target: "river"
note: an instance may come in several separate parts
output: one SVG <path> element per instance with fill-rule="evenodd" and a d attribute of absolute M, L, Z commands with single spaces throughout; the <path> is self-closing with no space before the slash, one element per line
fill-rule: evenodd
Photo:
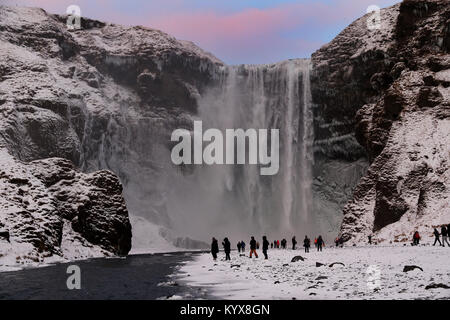
<path fill-rule="evenodd" d="M 178 253 L 155 254 L 131 255 L 125 258 L 98 258 L 68 263 L 63 263 L 37 268 L 29 268 L 17 271 L 5 272 L 0 273 L 0 299 L 61 299 L 66 300 L 89 299 L 163 299 L 181 296 L 191 299 L 208 298 L 206 290 L 187 286 L 172 276 L 184 262 L 191 260 L 199 252 L 176 252 Z M 69 276 L 66 269 L 71 265 L 76 265 L 80 267 L 81 273 L 81 289 L 68 289 L 66 283 Z"/>

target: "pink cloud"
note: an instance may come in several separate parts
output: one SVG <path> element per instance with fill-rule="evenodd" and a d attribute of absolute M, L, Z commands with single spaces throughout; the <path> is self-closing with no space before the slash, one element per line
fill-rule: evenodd
<path fill-rule="evenodd" d="M 282 3 L 270 8 L 249 8 L 234 12 L 223 13 L 217 9 L 189 8 L 184 0 L 178 0 L 177 6 L 171 1 L 169 10 L 151 11 L 121 11 L 119 7 L 106 5 L 105 0 L 77 0 L 82 10 L 82 14 L 98 19 L 121 24 L 134 25 L 141 25 L 162 30 L 180 39 L 190 40 L 228 62 L 271 62 L 288 57 L 305 57 L 323 44 L 340 31 L 339 28 L 350 22 L 355 18 L 364 15 L 367 8 L 374 0 L 338 0 L 326 3 L 315 1 Z M 53 0 L 10 0 L 23 5 L 41 6 L 53 12 L 57 11 L 61 12 L 72 1 L 68 0 L 57 1 Z M 161 2 L 159 8 L 164 9 L 169 5 L 165 0 L 152 0 L 153 7 Z M 398 0 L 378 0 L 380 6 L 393 3 Z"/>
<path fill-rule="evenodd" d="M 288 19 L 289 13 L 282 9 L 278 8 L 268 10 L 250 9 L 230 15 L 221 15 L 215 12 L 201 12 L 178 14 L 174 14 L 169 16 L 153 18 L 149 19 L 146 24 L 152 26 L 156 27 L 169 33 L 185 36 L 187 38 L 194 36 L 198 39 L 205 40 L 214 40 L 218 38 L 224 38 L 235 39 L 261 35 L 274 32 L 277 30 L 288 28 L 293 22 Z"/>

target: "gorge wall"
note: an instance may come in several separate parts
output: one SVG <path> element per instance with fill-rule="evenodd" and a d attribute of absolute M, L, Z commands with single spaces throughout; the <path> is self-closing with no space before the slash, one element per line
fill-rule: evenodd
<path fill-rule="evenodd" d="M 367 172 L 357 185 L 352 196 L 343 211 L 344 217 L 340 232 L 343 238 L 352 242 L 365 242 L 371 233 L 377 242 L 394 242 L 409 241 L 415 229 L 426 237 L 430 235 L 430 228 L 448 223 L 450 219 L 449 192 L 449 162 L 450 157 L 449 82 L 450 5 L 448 1 L 415 1 L 409 1 L 381 10 L 381 29 L 370 30 L 367 26 L 368 15 L 357 20 L 344 30 L 332 41 L 312 55 L 315 73 L 312 79 L 313 99 L 318 105 L 317 111 L 322 115 L 316 126 L 317 136 L 339 140 L 338 148 L 318 149 L 319 156 L 327 160 L 337 158 L 356 159 L 361 153 L 361 148 L 355 145 L 354 138 L 364 147 L 370 164 Z M 345 122 L 349 126 L 339 126 Z"/>

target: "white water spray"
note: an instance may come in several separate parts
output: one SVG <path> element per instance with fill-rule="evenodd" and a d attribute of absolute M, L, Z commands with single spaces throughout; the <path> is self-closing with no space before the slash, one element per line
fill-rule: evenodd
<path fill-rule="evenodd" d="M 207 230 L 219 230 L 229 235 L 237 234 L 241 235 L 251 233 L 260 234 L 264 233 L 285 235 L 310 230 L 310 217 L 312 208 L 312 194 L 311 190 L 313 154 L 312 150 L 313 134 L 313 121 L 309 80 L 310 62 L 305 59 L 297 59 L 269 65 L 245 65 L 229 67 L 226 71 L 219 75 L 219 86 L 209 90 L 199 102 L 199 117 L 203 122 L 204 128 L 217 128 L 221 130 L 236 128 L 270 129 L 275 128 L 280 129 L 280 170 L 277 175 L 270 177 L 261 176 L 257 165 L 211 166 L 196 166 L 192 180 L 200 184 L 197 189 L 183 190 L 189 193 L 192 199 L 197 199 L 195 216 L 205 221 L 214 221 L 214 225 L 208 226 Z M 205 198 L 212 199 L 205 208 L 198 202 Z M 187 207 L 183 207 L 187 211 L 192 211 Z"/>

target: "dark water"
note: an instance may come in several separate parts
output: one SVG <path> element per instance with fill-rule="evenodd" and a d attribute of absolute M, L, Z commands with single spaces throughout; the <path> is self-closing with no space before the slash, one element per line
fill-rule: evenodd
<path fill-rule="evenodd" d="M 0 273 L 0 299 L 152 299 L 165 298 L 174 295 L 187 296 L 191 299 L 206 298 L 205 289 L 189 287 L 169 276 L 175 272 L 182 262 L 192 259 L 197 253 L 171 253 L 169 254 L 135 255 L 124 258 L 105 259 L 101 258 L 54 265 L 40 268 L 33 268 L 17 271 Z M 81 270 L 81 289 L 69 290 L 66 285 L 67 279 L 70 275 L 66 273 L 68 265 L 78 265 Z M 170 281 L 175 282 L 164 285 L 159 284 Z"/>

